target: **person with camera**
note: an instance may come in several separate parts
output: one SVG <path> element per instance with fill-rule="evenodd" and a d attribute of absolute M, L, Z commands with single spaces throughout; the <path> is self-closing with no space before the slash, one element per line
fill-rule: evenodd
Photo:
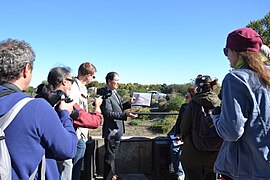
<path fill-rule="evenodd" d="M 125 132 L 124 121 L 126 121 L 128 117 L 135 118 L 139 116 L 130 112 L 125 112 L 124 110 L 131 108 L 131 104 L 134 99 L 132 98 L 127 102 L 123 103 L 121 99 L 116 90 L 118 89 L 119 85 L 119 77 L 118 73 L 114 72 L 109 72 L 106 76 L 106 86 L 103 92 L 107 92 L 107 94 L 104 94 L 104 100 L 101 106 L 102 113 L 104 119 L 102 131 L 102 136 L 104 139 L 105 148 L 104 163 L 104 169 L 103 180 L 112 180 L 121 179 L 115 173 L 115 155 L 119 147 L 121 138 Z"/>
<path fill-rule="evenodd" d="M 88 84 L 95 78 L 96 68 L 94 65 L 89 62 L 84 62 L 79 66 L 78 70 L 78 74 L 76 78 L 74 78 L 74 82 L 71 89 L 70 93 L 70 97 L 74 100 L 79 107 L 75 107 L 84 110 L 80 111 L 78 119 L 74 121 L 74 126 L 75 126 L 78 139 L 77 152 L 73 160 L 72 180 L 80 180 L 80 174 L 83 160 L 86 148 L 86 142 L 88 139 L 88 128 L 92 129 L 96 129 L 101 125 L 102 121 L 101 111 L 100 106 L 103 101 L 101 97 L 95 99 L 94 113 L 82 113 L 84 112 L 88 112 L 88 94 L 86 86 Z"/>
<path fill-rule="evenodd" d="M 59 108 L 57 112 L 54 110 L 48 102 L 41 98 L 37 98 L 30 101 L 20 110 L 10 125 L 4 130 L 6 143 L 8 148 L 12 163 L 12 180 L 28 179 L 35 171 L 39 165 L 44 154 L 46 159 L 46 169 L 45 178 L 53 180 L 60 178 L 55 159 L 56 156 L 62 159 L 69 159 L 74 157 L 76 152 L 77 138 L 69 115 L 73 109 L 74 102 L 68 103 L 64 101 L 59 102 Z M 35 54 L 31 46 L 27 42 L 14 39 L 9 39 L 0 42 L 0 115 L 1 117 L 5 114 L 20 100 L 30 96 L 24 93 L 28 88 L 32 78 L 33 63 L 35 59 Z M 41 171 L 39 167 L 35 175 L 35 179 L 41 179 Z"/>
<path fill-rule="evenodd" d="M 75 103 L 72 99 L 69 98 L 68 94 L 70 93 L 71 87 L 74 82 L 74 79 L 70 72 L 70 68 L 68 67 L 55 67 L 50 70 L 50 71 L 47 77 L 47 79 L 48 85 L 46 86 L 48 94 L 47 95 L 42 94 L 43 98 L 47 99 L 53 107 L 54 107 L 57 111 L 59 102 L 63 99 L 67 102 L 73 101 Z M 57 163 L 59 172 L 62 180 L 71 180 L 72 174 L 72 168 L 73 166 L 71 157 L 70 159 L 62 160 L 63 159 L 57 157 Z M 73 110 L 71 116 L 73 120 L 78 118 L 78 109 L 74 108 L 75 104 L 74 103 Z M 44 93 L 44 89 L 43 87 L 43 91 Z M 39 93 L 38 96 L 40 96 Z"/>

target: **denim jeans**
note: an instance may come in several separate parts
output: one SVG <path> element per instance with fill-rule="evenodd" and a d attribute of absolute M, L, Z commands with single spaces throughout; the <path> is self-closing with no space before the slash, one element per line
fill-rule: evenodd
<path fill-rule="evenodd" d="M 61 161 L 57 161 L 57 164 L 58 168 L 61 178 L 61 180 L 71 180 L 72 176 L 72 168 L 73 164 L 72 163 L 72 159 L 68 159 L 68 160 Z"/>
<path fill-rule="evenodd" d="M 172 143 L 171 142 L 170 148 L 171 154 L 171 158 L 173 165 L 174 171 L 177 176 L 180 176 L 184 175 L 184 172 L 179 158 L 181 154 L 182 151 L 181 146 L 182 145 L 178 145 L 176 146 Z"/>
<path fill-rule="evenodd" d="M 75 157 L 73 159 L 73 167 L 72 176 L 72 180 L 80 180 L 80 174 L 83 161 L 86 148 L 86 143 L 82 138 L 78 140 L 77 147 L 77 151 Z"/>

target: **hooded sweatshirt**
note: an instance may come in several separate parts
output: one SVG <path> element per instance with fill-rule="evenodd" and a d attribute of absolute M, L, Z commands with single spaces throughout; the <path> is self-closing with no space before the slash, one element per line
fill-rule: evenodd
<path fill-rule="evenodd" d="M 197 112 L 201 110 L 202 105 L 208 109 L 212 109 L 220 105 L 220 101 L 218 97 L 214 92 L 210 91 L 206 92 L 200 93 L 199 94 L 195 94 L 193 98 L 190 102 L 185 112 L 185 114 L 180 126 L 181 132 L 183 133 L 184 141 L 182 153 L 180 158 L 183 165 L 187 167 L 192 168 L 196 171 L 201 172 L 201 169 L 194 169 L 193 167 L 203 166 L 208 168 L 210 170 L 212 169 L 218 152 L 206 152 L 197 150 L 193 145 L 191 137 L 191 133 L 193 128 L 195 124 L 195 114 L 197 114 Z"/>

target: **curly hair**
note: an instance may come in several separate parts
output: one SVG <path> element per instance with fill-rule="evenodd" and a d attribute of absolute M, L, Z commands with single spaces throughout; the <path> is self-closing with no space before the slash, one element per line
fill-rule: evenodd
<path fill-rule="evenodd" d="M 260 53 L 258 52 L 244 51 L 246 52 L 239 52 L 238 54 L 243 57 L 244 63 L 254 71 L 256 71 L 255 72 L 259 78 L 261 78 L 264 83 L 269 87 L 270 87 L 270 73 L 269 69 L 267 69 L 266 65 L 270 66 L 269 65 L 269 61 L 264 62 L 262 61 L 262 57 Z"/>
<path fill-rule="evenodd" d="M 8 40 L 1 41 L 0 44 L 0 84 L 13 81 L 19 79 L 21 73 L 27 64 L 30 64 L 32 69 L 33 67 L 33 63 L 35 59 L 35 54 L 30 44 L 24 41 L 20 41 L 16 39 L 6 39 Z"/>
<path fill-rule="evenodd" d="M 198 75 L 196 79 L 195 80 L 195 86 L 196 84 L 195 92 L 197 93 L 201 93 L 211 91 L 213 90 L 214 86 L 218 84 L 218 79 L 214 79 L 213 81 L 209 75 Z"/>

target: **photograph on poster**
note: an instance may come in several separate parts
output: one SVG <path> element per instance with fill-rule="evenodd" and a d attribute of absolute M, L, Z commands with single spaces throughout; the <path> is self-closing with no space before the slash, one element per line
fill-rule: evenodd
<path fill-rule="evenodd" d="M 133 98 L 135 98 L 135 99 L 132 104 L 134 106 L 146 106 L 150 107 L 151 103 L 151 95 L 153 94 L 149 93 L 144 93 L 134 92 L 133 94 Z"/>

